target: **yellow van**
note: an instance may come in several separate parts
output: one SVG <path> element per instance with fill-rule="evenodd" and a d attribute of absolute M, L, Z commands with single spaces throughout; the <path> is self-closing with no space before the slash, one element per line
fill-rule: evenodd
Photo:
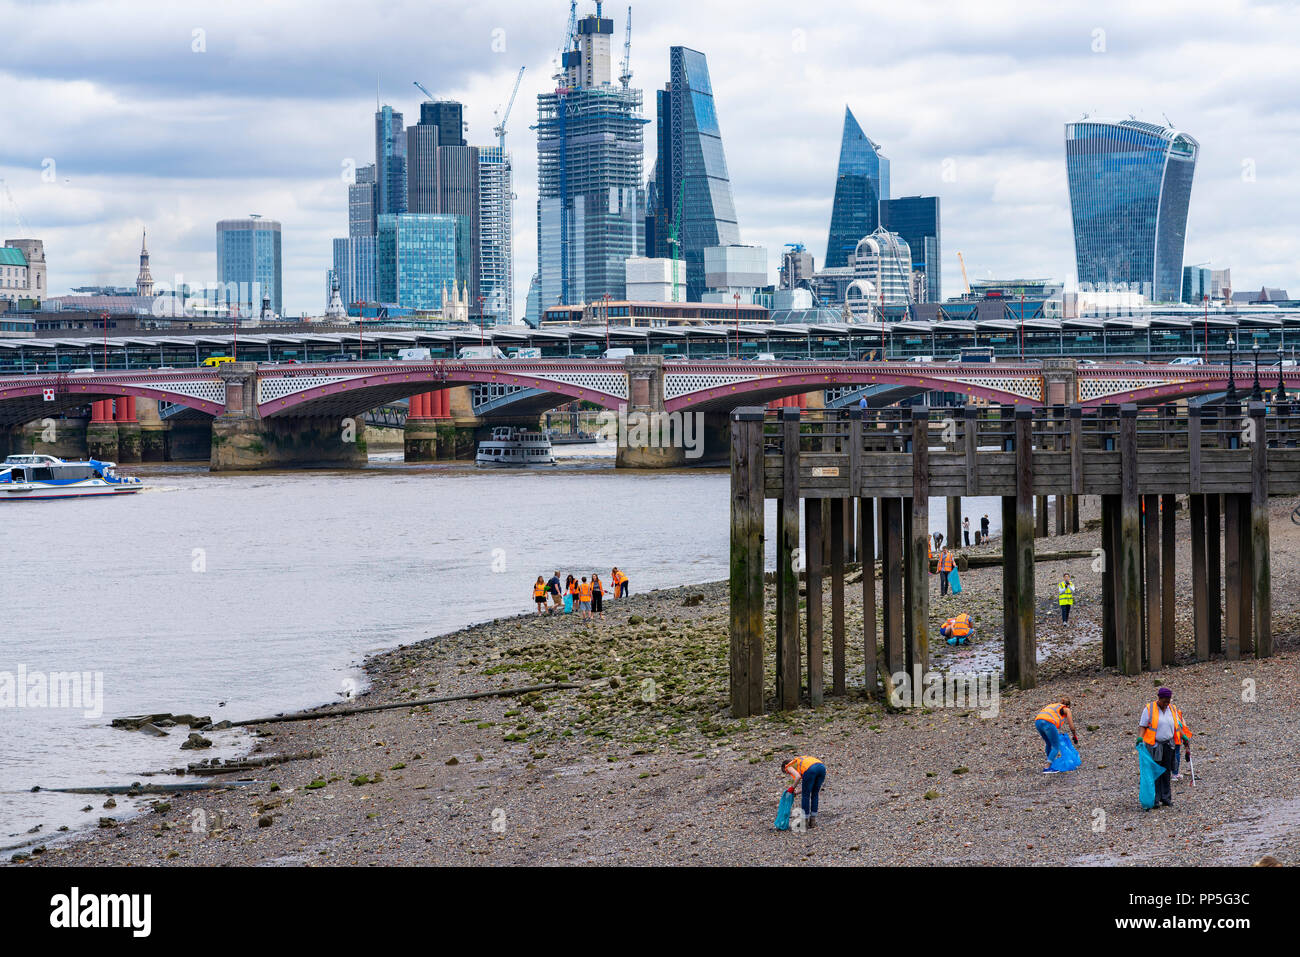
<path fill-rule="evenodd" d="M 204 367 L 216 367 L 228 363 L 235 362 L 234 358 L 230 356 L 214 356 L 203 360 L 201 364 Z"/>

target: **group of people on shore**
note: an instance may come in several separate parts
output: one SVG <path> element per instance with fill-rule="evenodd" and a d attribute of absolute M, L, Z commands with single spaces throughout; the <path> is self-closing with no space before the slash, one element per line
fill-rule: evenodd
<path fill-rule="evenodd" d="M 577 613 L 586 621 L 597 615 L 604 620 L 603 605 L 606 589 L 597 573 L 580 577 L 570 574 L 561 584 L 560 573 L 557 569 L 548 581 L 542 574 L 538 576 L 533 587 L 533 596 L 538 616 L 558 613 Z M 615 565 L 610 574 L 611 598 L 621 598 L 629 595 L 629 578 Z"/>

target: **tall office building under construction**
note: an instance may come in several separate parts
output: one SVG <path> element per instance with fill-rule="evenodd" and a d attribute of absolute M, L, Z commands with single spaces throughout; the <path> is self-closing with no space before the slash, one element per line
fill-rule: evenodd
<path fill-rule="evenodd" d="M 578 20 L 572 16 L 563 49 L 556 90 L 538 96 L 538 269 L 541 306 L 590 303 L 606 295 L 618 300 L 625 297 L 625 259 L 644 253 L 643 126 L 641 90 L 630 88 L 626 52 L 622 76 L 615 83 L 612 73 L 613 20 L 601 16 L 602 4 L 597 3 L 597 13 Z"/>

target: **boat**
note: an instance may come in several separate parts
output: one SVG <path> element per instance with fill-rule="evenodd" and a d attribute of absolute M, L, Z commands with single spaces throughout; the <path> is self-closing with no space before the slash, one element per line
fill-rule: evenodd
<path fill-rule="evenodd" d="M 596 444 L 599 440 L 598 436 L 584 431 L 568 432 L 552 428 L 547 430 L 546 434 L 553 445 L 588 444 Z"/>
<path fill-rule="evenodd" d="M 138 492 L 145 488 L 138 478 L 118 476 L 114 471 L 116 463 L 93 460 L 70 462 L 49 455 L 37 454 L 9 455 L 0 466 L 0 501 L 29 500 L 42 500 L 130 494 Z"/>
<path fill-rule="evenodd" d="M 493 428 L 490 438 L 479 443 L 475 461 L 478 467 L 523 467 L 555 464 L 550 439 L 544 433 L 527 431 L 514 427 L 499 427 Z"/>

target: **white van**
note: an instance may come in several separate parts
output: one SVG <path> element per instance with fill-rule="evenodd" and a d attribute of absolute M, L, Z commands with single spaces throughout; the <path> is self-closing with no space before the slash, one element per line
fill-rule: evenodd
<path fill-rule="evenodd" d="M 398 361 L 423 361 L 432 359 L 431 349 L 427 348 L 408 348 L 399 350 L 397 354 Z"/>
<path fill-rule="evenodd" d="M 510 351 L 509 357 L 512 359 L 538 359 L 542 358 L 542 352 L 540 348 L 532 347 L 526 347 Z"/>
<path fill-rule="evenodd" d="M 635 354 L 633 348 L 609 348 L 603 352 L 602 356 L 606 360 L 613 360 L 620 361 Z"/>
<path fill-rule="evenodd" d="M 504 360 L 506 356 L 500 349 L 494 346 L 470 346 L 459 349 L 458 358 L 462 360 L 479 359 L 500 359 Z"/>
<path fill-rule="evenodd" d="M 935 358 L 931 355 L 915 355 L 908 358 L 907 362 L 912 363 L 933 363 Z"/>

